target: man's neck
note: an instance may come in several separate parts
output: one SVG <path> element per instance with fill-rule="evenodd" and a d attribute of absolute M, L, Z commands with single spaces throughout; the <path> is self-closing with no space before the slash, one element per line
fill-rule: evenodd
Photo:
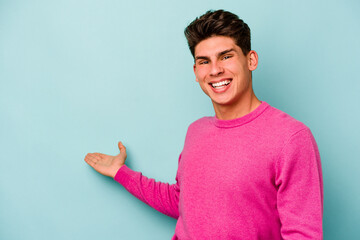
<path fill-rule="evenodd" d="M 261 103 L 261 101 L 257 98 L 253 92 L 252 92 L 250 96 L 249 97 L 245 97 L 237 102 L 236 104 L 230 105 L 217 105 L 213 104 L 215 112 L 217 118 L 221 120 L 229 120 L 239 118 L 248 114 L 257 108 Z"/>

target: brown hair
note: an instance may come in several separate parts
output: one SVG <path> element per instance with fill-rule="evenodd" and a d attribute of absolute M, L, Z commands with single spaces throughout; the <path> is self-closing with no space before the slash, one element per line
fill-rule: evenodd
<path fill-rule="evenodd" d="M 250 29 L 246 23 L 236 15 L 230 12 L 222 10 L 209 10 L 204 14 L 193 21 L 185 28 L 184 33 L 188 43 L 189 48 L 194 58 L 196 45 L 202 41 L 213 36 L 225 36 L 233 38 L 235 42 L 242 50 L 245 56 L 251 50 L 250 33 Z"/>

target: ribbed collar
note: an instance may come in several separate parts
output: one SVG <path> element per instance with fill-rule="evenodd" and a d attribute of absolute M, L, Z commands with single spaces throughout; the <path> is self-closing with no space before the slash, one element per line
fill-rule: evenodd
<path fill-rule="evenodd" d="M 221 120 L 217 118 L 215 117 L 217 116 L 212 117 L 212 122 L 213 120 L 214 125 L 220 128 L 230 128 L 240 126 L 245 124 L 253 120 L 263 113 L 270 105 L 264 101 L 261 101 L 261 103 L 256 109 L 249 113 L 239 118 L 228 120 Z"/>

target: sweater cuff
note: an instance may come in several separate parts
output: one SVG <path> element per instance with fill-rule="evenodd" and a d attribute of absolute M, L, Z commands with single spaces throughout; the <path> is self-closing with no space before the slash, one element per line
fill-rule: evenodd
<path fill-rule="evenodd" d="M 123 165 L 118 171 L 113 179 L 122 185 L 124 186 L 128 185 L 128 183 L 136 174 L 137 173 L 125 165 Z"/>

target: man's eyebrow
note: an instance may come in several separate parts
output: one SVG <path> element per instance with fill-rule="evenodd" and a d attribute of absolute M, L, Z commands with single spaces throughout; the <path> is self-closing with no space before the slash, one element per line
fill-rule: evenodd
<path fill-rule="evenodd" d="M 236 50 L 232 48 L 230 49 L 229 49 L 222 51 L 218 53 L 217 52 L 217 57 L 219 57 L 225 54 Z M 207 60 L 211 58 L 207 56 L 196 56 L 195 59 L 195 61 L 199 59 L 203 59 Z"/>
<path fill-rule="evenodd" d="M 195 59 L 195 61 L 200 59 L 204 59 L 207 60 L 210 58 L 206 56 L 196 56 Z"/>
<path fill-rule="evenodd" d="M 221 52 L 217 54 L 218 57 L 230 52 L 235 51 L 235 49 L 231 48 L 232 49 L 228 49 Z"/>

